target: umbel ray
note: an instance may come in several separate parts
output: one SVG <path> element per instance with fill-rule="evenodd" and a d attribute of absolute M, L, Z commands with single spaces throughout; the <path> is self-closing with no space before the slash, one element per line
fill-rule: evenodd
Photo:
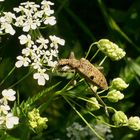
<path fill-rule="evenodd" d="M 94 89 L 94 86 L 96 86 L 101 89 L 106 90 L 108 89 L 108 85 L 106 79 L 102 73 L 92 64 L 86 59 L 84 58 L 82 58 L 79 60 L 76 59 L 73 52 L 71 52 L 70 57 L 67 59 L 60 59 L 59 61 L 59 65 L 62 66 L 68 65 L 71 68 L 75 70 L 86 80 L 86 82 L 90 84 L 90 87 L 97 99 L 103 106 L 105 109 L 107 115 L 108 115 L 107 108 L 107 107 L 103 101 L 100 97 L 96 92 Z"/>

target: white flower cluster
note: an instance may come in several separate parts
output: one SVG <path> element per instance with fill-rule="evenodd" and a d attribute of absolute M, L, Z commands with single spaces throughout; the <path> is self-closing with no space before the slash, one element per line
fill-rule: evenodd
<path fill-rule="evenodd" d="M 15 96 L 16 92 L 14 90 L 10 89 L 6 90 L 6 89 L 2 91 L 2 96 L 3 96 L 0 100 L 0 128 L 4 128 L 9 129 L 13 128 L 14 126 L 15 125 L 19 123 L 19 118 L 13 115 L 11 111 L 10 110 L 10 106 L 8 105 L 8 101 L 13 101 L 17 98 Z"/>
<path fill-rule="evenodd" d="M 67 137 L 71 139 L 72 140 L 79 140 L 83 139 L 94 140 L 98 140 L 97 136 L 92 132 L 91 131 L 87 126 L 85 127 L 76 122 L 75 121 L 72 125 L 67 128 Z M 93 126 L 96 132 L 100 133 L 98 134 L 100 135 L 107 140 L 111 140 L 113 137 L 112 133 L 111 135 L 111 131 L 110 127 L 103 124 L 98 124 Z"/>
<path fill-rule="evenodd" d="M 14 11 L 18 14 L 20 15 L 16 17 L 16 20 L 15 25 L 18 27 L 22 27 L 24 32 L 28 32 L 30 30 L 34 30 L 38 27 L 42 25 L 40 24 L 43 23 L 46 25 L 55 25 L 56 23 L 55 17 L 54 16 L 50 16 L 54 13 L 54 10 L 51 10 L 50 6 L 55 4 L 49 1 L 44 0 L 41 2 L 41 6 L 37 4 L 34 3 L 36 2 L 29 2 L 29 1 L 19 4 L 21 5 L 17 8 L 14 8 Z"/>
<path fill-rule="evenodd" d="M 111 58 L 112 60 L 117 61 L 121 59 L 125 56 L 126 52 L 122 49 L 117 46 L 119 45 L 116 45 L 116 44 L 112 42 L 107 39 L 102 39 L 98 41 L 97 44 L 98 47 L 100 51 L 101 51 L 107 56 Z"/>
<path fill-rule="evenodd" d="M 51 2 L 46 0 L 43 0 L 40 5 L 35 3 L 36 2 L 31 2 L 27 1 L 27 2 L 22 3 L 21 2 L 19 7 L 13 8 L 14 12 L 15 13 L 8 12 L 4 12 L 1 14 L 0 21 L 0 34 L 8 33 L 14 36 L 15 32 L 15 31 L 12 26 L 14 25 L 18 27 L 22 28 L 23 32 L 27 32 L 26 33 L 19 36 L 20 43 L 21 45 L 25 45 L 27 47 L 22 49 L 22 55 L 17 56 L 17 61 L 14 65 L 18 68 L 25 66 L 23 67 L 32 66 L 36 71 L 36 73 L 34 73 L 33 77 L 38 80 L 38 85 L 45 85 L 45 80 L 49 80 L 49 76 L 46 72 L 46 67 L 55 67 L 57 63 L 58 52 L 58 46 L 60 45 L 64 45 L 66 41 L 54 35 L 49 35 L 48 39 L 43 38 L 40 34 L 40 36 L 33 39 L 31 34 L 29 34 L 31 30 L 35 30 L 44 25 L 48 25 L 52 26 L 56 24 L 56 20 L 54 16 L 51 15 L 55 12 L 51 8 L 51 6 L 55 4 Z"/>
<path fill-rule="evenodd" d="M 18 68 L 22 66 L 26 67 L 30 65 L 30 66 L 34 67 L 32 68 L 38 71 L 33 75 L 34 79 L 37 79 L 39 85 L 45 85 L 45 81 L 48 80 L 49 80 L 49 76 L 46 72 L 46 69 L 44 69 L 44 66 L 55 67 L 57 64 L 58 49 L 58 45 L 64 45 L 65 41 L 64 40 L 59 38 L 54 35 L 53 36 L 51 35 L 50 34 L 49 39 L 46 39 L 42 37 L 40 37 L 34 42 L 29 34 L 26 36 L 27 35 L 22 35 L 19 37 L 20 41 L 20 44 L 25 44 L 26 46 L 27 47 L 22 50 L 22 56 L 17 56 L 17 60 L 18 60 L 15 64 L 16 67 Z"/>
<path fill-rule="evenodd" d="M 37 4 L 34 3 L 36 2 L 32 2 L 26 1 L 28 2 L 21 3 L 19 7 L 13 8 L 13 9 L 15 13 L 8 12 L 4 12 L 0 14 L 0 34 L 7 33 L 14 35 L 15 33 L 15 31 L 12 26 L 15 25 L 17 27 L 22 27 L 24 32 L 28 32 L 28 31 L 37 29 L 39 27 L 43 24 L 47 25 L 51 25 L 51 26 L 56 24 L 56 20 L 54 16 L 51 16 L 54 12 L 55 11 L 50 8 L 51 5 L 53 5 L 55 4 L 51 2 L 46 0 L 44 0 L 41 2 L 41 6 Z"/>
<path fill-rule="evenodd" d="M 14 14 L 10 12 L 3 12 L 0 16 L 1 16 L 0 19 L 0 34 L 7 33 L 12 34 L 10 35 L 14 35 L 15 34 L 15 30 L 13 29 L 12 25 L 11 25 L 14 19 L 16 19 L 15 14 Z"/>

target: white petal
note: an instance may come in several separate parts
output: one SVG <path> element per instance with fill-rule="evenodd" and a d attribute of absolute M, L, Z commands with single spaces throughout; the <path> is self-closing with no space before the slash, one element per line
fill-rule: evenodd
<path fill-rule="evenodd" d="M 47 74 L 45 74 L 43 75 L 46 80 L 49 80 L 49 75 Z"/>
<path fill-rule="evenodd" d="M 28 25 L 26 26 L 24 26 L 23 29 L 24 32 L 28 32 L 30 30 L 30 26 Z"/>
<path fill-rule="evenodd" d="M 41 85 L 45 85 L 45 78 L 42 76 L 41 75 L 38 79 L 38 84 Z"/>
<path fill-rule="evenodd" d="M 64 45 L 65 44 L 65 40 L 64 39 L 60 39 L 59 44 Z"/>
<path fill-rule="evenodd" d="M 11 116 L 11 120 L 14 124 L 18 124 L 19 122 L 19 118 L 15 116 L 13 116 L 12 118 Z"/>
<path fill-rule="evenodd" d="M 15 95 L 17 93 L 12 89 L 8 89 L 8 93 L 11 95 Z"/>
<path fill-rule="evenodd" d="M 30 64 L 28 62 L 24 62 L 24 66 L 26 67 Z"/>
<path fill-rule="evenodd" d="M 10 101 L 13 101 L 17 98 L 15 96 L 11 96 L 7 99 Z"/>
<path fill-rule="evenodd" d="M 16 67 L 18 68 L 22 66 L 23 65 L 23 61 L 17 61 L 15 64 Z"/>
<path fill-rule="evenodd" d="M 33 78 L 36 79 L 37 79 L 41 76 L 40 75 L 39 73 L 35 73 L 34 75 L 33 73 Z"/>

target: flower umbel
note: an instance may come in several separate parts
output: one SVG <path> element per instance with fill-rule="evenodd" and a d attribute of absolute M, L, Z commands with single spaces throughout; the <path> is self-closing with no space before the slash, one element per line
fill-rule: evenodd
<path fill-rule="evenodd" d="M 129 85 L 130 84 L 126 84 L 124 80 L 120 78 L 116 78 L 112 80 L 111 85 L 111 86 L 113 89 L 122 90 L 126 89 Z"/>
<path fill-rule="evenodd" d="M 1 35 L 3 33 L 8 33 L 12 35 L 16 34 L 15 33 L 15 31 L 12 26 L 13 25 L 11 25 L 14 19 L 16 19 L 15 15 L 13 13 L 9 12 L 3 12 L 3 16 L 0 17 L 0 31 Z"/>
<path fill-rule="evenodd" d="M 122 59 L 125 55 L 126 54 L 124 50 L 123 52 L 123 49 L 119 48 L 117 44 L 116 46 L 116 44 L 112 42 L 107 39 L 102 39 L 98 41 L 97 44 L 98 47 L 101 52 L 102 50 L 102 52 L 113 60 L 116 61 Z"/>
<path fill-rule="evenodd" d="M 125 112 L 120 111 L 116 111 L 112 118 L 112 120 L 113 120 L 115 125 L 118 126 L 122 126 L 127 125 L 128 121 L 127 116 L 123 113 Z"/>
<path fill-rule="evenodd" d="M 18 61 L 15 64 L 16 67 L 19 68 L 23 66 L 25 67 L 29 66 L 29 65 L 33 67 L 33 69 L 37 70 L 36 74 L 35 72 L 34 75 L 34 79 L 38 79 L 38 85 L 45 85 L 45 80 L 49 80 L 49 75 L 46 73 L 45 72 L 44 66 L 52 67 L 52 68 L 56 67 L 57 63 L 58 52 L 58 44 L 63 45 L 64 45 L 65 41 L 64 40 L 59 38 L 60 37 L 52 36 L 51 40 L 52 42 L 50 45 L 49 42 L 50 42 L 49 39 L 46 39 L 42 37 L 40 37 L 34 42 L 33 42 L 31 37 L 28 33 L 27 35 L 22 35 L 19 37 L 20 41 L 20 44 L 23 45 L 25 44 L 27 46 L 22 51 L 23 56 L 17 56 Z"/>
<path fill-rule="evenodd" d="M 137 116 L 133 117 L 130 117 L 128 121 L 128 127 L 132 129 L 137 131 L 140 130 L 140 118 Z"/>
<path fill-rule="evenodd" d="M 42 130 L 47 128 L 47 124 L 45 123 L 49 120 L 45 117 L 41 117 L 39 113 L 39 110 L 34 108 L 31 112 L 28 113 L 29 123 L 28 121 L 30 128 L 31 126 L 31 130 L 32 128 L 36 133 L 37 131 L 37 133 L 42 131 Z"/>
<path fill-rule="evenodd" d="M 56 20 L 54 16 L 50 16 L 54 13 L 54 11 L 53 9 L 52 11 L 50 6 L 54 4 L 53 3 L 49 1 L 43 0 L 41 3 L 41 5 L 36 4 L 35 2 L 31 2 L 27 1 L 28 2 L 21 3 L 19 7 L 14 8 L 14 11 L 20 16 L 17 16 L 15 24 L 18 27 L 22 27 L 24 32 L 29 32 L 30 30 L 34 30 L 41 26 L 43 22 L 46 25 L 51 25 L 51 26 L 56 24 Z"/>
<path fill-rule="evenodd" d="M 12 89 L 4 89 L 2 92 L 2 96 L 3 96 L 0 100 L 0 128 L 5 129 L 11 129 L 15 126 L 13 125 L 17 125 L 19 122 L 19 118 L 13 115 L 10 109 L 10 106 L 8 105 L 8 101 L 13 101 L 17 98 L 15 96 L 16 92 Z"/>
<path fill-rule="evenodd" d="M 90 110 L 92 111 L 100 109 L 100 105 L 95 97 L 91 97 L 89 100 L 89 102 L 87 102 L 86 107 Z"/>
<path fill-rule="evenodd" d="M 34 36 L 34 39 L 30 34 L 24 35 L 26 34 L 22 34 L 22 35 L 18 37 L 21 45 L 25 45 L 25 48 L 22 49 L 22 55 L 17 56 L 17 61 L 15 64 L 16 67 L 19 68 L 23 66 L 25 67 L 30 66 L 36 71 L 33 76 L 34 78 L 38 80 L 38 85 L 45 85 L 45 81 L 49 80 L 49 76 L 46 71 L 57 66 L 58 55 L 59 51 L 58 49 L 59 45 L 63 46 L 65 44 L 65 40 L 60 38 L 55 35 L 49 35 L 48 39 L 44 38 L 41 34 L 37 37 Z M 51 8 L 51 6 L 55 4 L 51 2 L 46 0 L 42 0 L 41 5 L 34 3 L 36 2 L 29 2 L 29 1 L 19 4 L 21 5 L 13 10 L 17 13 L 14 15 L 18 15 L 15 20 L 15 26 L 20 27 L 22 28 L 24 32 L 28 32 L 32 30 L 36 30 L 36 29 L 44 24 L 48 24 L 52 26 L 56 23 L 56 20 L 54 16 L 50 16 L 55 12 Z"/>
<path fill-rule="evenodd" d="M 118 102 L 118 101 L 123 99 L 124 97 L 124 96 L 120 91 L 114 90 L 113 90 L 109 91 L 109 93 L 107 95 L 108 100 L 111 102 Z"/>

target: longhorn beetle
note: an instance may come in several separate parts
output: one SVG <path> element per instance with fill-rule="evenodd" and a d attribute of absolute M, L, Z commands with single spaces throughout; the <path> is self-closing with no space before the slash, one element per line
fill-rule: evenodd
<path fill-rule="evenodd" d="M 74 53 L 72 51 L 69 58 L 70 59 L 63 59 L 59 60 L 59 65 L 63 66 L 66 65 L 70 66 L 73 70 L 74 69 L 85 78 L 85 80 L 93 85 L 94 85 L 102 89 L 107 89 L 108 87 L 108 85 L 106 79 L 102 73 L 93 65 L 86 59 L 84 58 L 80 58 L 82 59 L 78 60 L 74 57 Z"/>

